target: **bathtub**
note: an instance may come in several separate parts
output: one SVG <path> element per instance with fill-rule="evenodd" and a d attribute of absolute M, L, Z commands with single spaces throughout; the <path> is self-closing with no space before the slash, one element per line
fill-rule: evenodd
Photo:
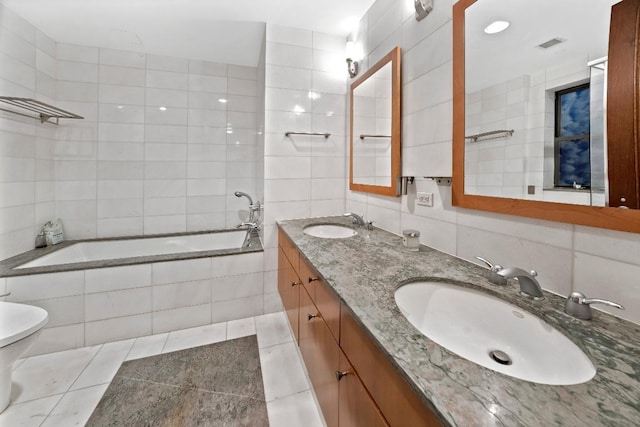
<path fill-rule="evenodd" d="M 235 230 L 215 230 L 215 231 L 158 236 L 70 241 L 51 247 L 33 250 L 0 262 L 0 294 L 11 293 L 5 299 L 10 302 L 25 303 L 41 307 L 49 312 L 49 320 L 39 340 L 29 352 L 28 356 L 141 337 L 261 315 L 282 310 L 274 272 L 264 272 L 265 254 L 257 231 Z"/>
<path fill-rule="evenodd" d="M 226 249 L 241 248 L 247 236 L 247 230 L 228 231 L 202 234 L 180 235 L 161 237 L 115 239 L 109 240 L 77 242 L 14 268 L 20 269 L 67 264 L 124 259 L 196 252 L 221 250 Z"/>

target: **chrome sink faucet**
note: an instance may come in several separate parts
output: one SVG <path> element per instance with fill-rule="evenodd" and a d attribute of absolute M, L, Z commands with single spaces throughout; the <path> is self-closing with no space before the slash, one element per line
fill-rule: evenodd
<path fill-rule="evenodd" d="M 344 214 L 345 217 L 352 217 L 352 222 L 358 226 L 362 226 L 365 225 L 365 221 L 364 221 L 363 217 L 357 214 L 349 212 Z"/>
<path fill-rule="evenodd" d="M 509 268 L 504 268 L 496 272 L 496 274 L 506 279 L 513 278 L 517 279 L 520 286 L 520 294 L 532 298 L 535 300 L 540 300 L 544 299 L 544 295 L 541 286 L 535 278 L 537 276 L 537 272 L 533 270 L 529 271 L 516 267 Z"/>
<path fill-rule="evenodd" d="M 508 283 L 507 279 L 497 273 L 499 271 L 503 269 L 503 267 L 499 265 L 495 264 L 495 265 L 486 259 L 478 256 L 475 257 L 475 258 L 485 263 L 489 269 L 489 273 L 488 278 L 489 282 L 498 285 L 505 285 Z"/>
<path fill-rule="evenodd" d="M 592 317 L 591 304 L 602 304 L 624 310 L 624 307 L 617 303 L 607 300 L 596 298 L 587 298 L 582 292 L 572 292 L 567 298 L 565 305 L 565 313 L 582 320 L 590 320 Z"/>

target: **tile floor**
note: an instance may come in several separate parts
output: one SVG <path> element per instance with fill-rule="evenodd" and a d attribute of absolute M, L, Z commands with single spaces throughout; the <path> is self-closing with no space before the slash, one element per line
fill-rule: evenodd
<path fill-rule="evenodd" d="M 314 396 L 302 361 L 284 313 L 279 312 L 271 314 L 116 342 L 21 359 L 14 364 L 12 398 L 12 403 L 0 416 L 0 427 L 37 426 L 49 427 L 81 426 L 86 423 L 123 361 L 135 359 L 232 339 L 254 334 L 257 335 L 269 422 L 271 427 L 325 427 Z"/>

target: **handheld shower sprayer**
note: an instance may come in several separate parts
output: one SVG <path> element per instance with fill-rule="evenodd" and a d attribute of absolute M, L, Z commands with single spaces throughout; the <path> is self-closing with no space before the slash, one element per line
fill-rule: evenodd
<path fill-rule="evenodd" d="M 249 203 L 249 216 L 248 223 L 255 223 L 256 221 L 256 212 L 260 212 L 261 206 L 259 201 L 257 205 L 254 205 L 253 201 L 250 195 L 244 192 L 240 191 L 235 191 L 234 195 L 239 198 L 241 197 L 245 197 L 248 199 Z"/>
<path fill-rule="evenodd" d="M 244 192 L 238 191 L 237 191 L 233 194 L 237 197 L 245 197 L 249 200 L 249 204 L 252 205 L 253 205 L 253 201 L 250 195 Z"/>

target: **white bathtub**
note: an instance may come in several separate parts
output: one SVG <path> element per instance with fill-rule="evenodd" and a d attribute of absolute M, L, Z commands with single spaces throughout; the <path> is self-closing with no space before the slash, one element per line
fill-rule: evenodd
<path fill-rule="evenodd" d="M 178 236 L 97 241 L 79 242 L 16 267 L 17 269 L 36 267 L 85 262 L 170 254 L 228 249 L 241 248 L 247 234 L 246 230 L 220 232 Z"/>

